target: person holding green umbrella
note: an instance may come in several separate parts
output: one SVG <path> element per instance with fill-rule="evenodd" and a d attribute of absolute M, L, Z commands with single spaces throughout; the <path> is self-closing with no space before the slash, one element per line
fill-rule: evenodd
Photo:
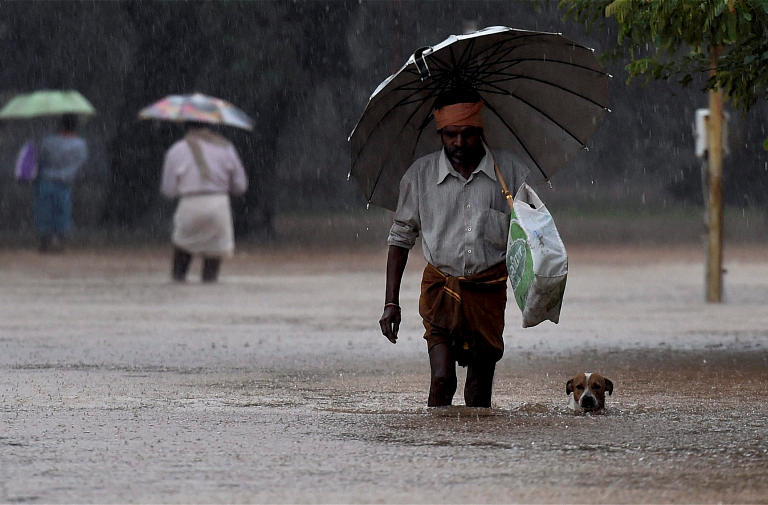
<path fill-rule="evenodd" d="M 65 114 L 74 114 L 86 116 L 93 115 L 96 111 L 90 102 L 81 94 L 74 90 L 40 90 L 35 92 L 20 94 L 11 99 L 0 111 L 0 119 L 26 119 L 45 116 L 59 116 Z"/>
<path fill-rule="evenodd" d="M 78 115 L 93 115 L 95 111 L 91 104 L 77 91 L 44 90 L 17 96 L 0 110 L 0 119 L 21 119 L 45 116 L 61 116 L 57 132 L 44 137 L 37 146 L 38 175 L 36 181 L 35 210 L 40 252 L 56 252 L 62 250 L 64 238 L 71 228 L 71 189 L 77 174 L 88 159 L 88 148 L 85 140 L 77 135 Z"/>
<path fill-rule="evenodd" d="M 38 177 L 36 185 L 36 223 L 39 236 L 39 251 L 44 252 L 57 252 L 62 250 L 64 238 L 71 228 L 71 210 L 72 206 L 71 195 L 72 186 L 78 173 L 88 158 L 88 148 L 85 140 L 76 134 L 78 119 L 75 114 L 66 114 L 61 117 L 58 131 L 43 138 L 39 144 L 38 161 Z"/>

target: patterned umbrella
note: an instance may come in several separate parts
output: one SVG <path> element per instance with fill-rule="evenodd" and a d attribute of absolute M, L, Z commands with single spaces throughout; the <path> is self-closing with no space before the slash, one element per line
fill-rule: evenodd
<path fill-rule="evenodd" d="M 35 92 L 18 95 L 9 101 L 0 111 L 0 119 L 19 119 L 36 117 L 68 114 L 93 115 L 96 111 L 89 101 L 77 91 L 71 90 L 41 90 Z"/>
<path fill-rule="evenodd" d="M 141 110 L 139 114 L 139 119 L 156 119 L 179 122 L 189 121 L 228 125 L 251 131 L 253 127 L 253 120 L 241 110 L 225 100 L 198 93 L 188 95 L 170 95 Z"/>
<path fill-rule="evenodd" d="M 440 148 L 440 138 L 436 135 L 431 106 L 442 91 L 457 87 L 470 87 L 476 90 L 484 102 L 485 133 L 491 147 L 511 151 L 524 160 L 540 180 L 548 180 L 572 155 L 586 147 L 586 143 L 608 109 L 609 78 L 590 49 L 576 43 L 559 34 L 514 29 L 506 27 L 491 27 L 464 35 L 453 35 L 436 45 L 417 50 L 400 70 L 380 84 L 371 96 L 363 114 L 350 136 L 351 160 L 350 176 L 358 181 L 369 203 L 393 210 L 397 203 L 400 179 L 414 159 Z"/>

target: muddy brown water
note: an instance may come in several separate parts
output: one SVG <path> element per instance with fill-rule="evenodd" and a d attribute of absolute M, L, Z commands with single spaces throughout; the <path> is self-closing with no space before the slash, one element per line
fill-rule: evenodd
<path fill-rule="evenodd" d="M 40 256 L 30 251 L 0 251 L 0 502 L 164 502 L 316 502 L 767 503 L 768 495 L 768 261 L 759 247 L 726 251 L 725 305 L 703 303 L 703 258 L 698 248 L 573 250 L 561 323 L 522 330 L 516 306 L 507 307 L 506 355 L 498 365 L 492 409 L 466 409 L 459 392 L 453 408 L 425 409 L 428 369 L 416 305 L 421 259 L 412 256 L 403 285 L 404 320 L 398 345 L 391 345 L 378 333 L 385 252 L 328 253 L 249 250 L 226 262 L 219 285 L 201 286 L 194 275 L 186 286 L 168 283 L 166 251 L 70 251 L 60 256 Z M 579 371 L 600 371 L 616 385 L 604 415 L 575 415 L 566 409 L 565 380 Z"/>

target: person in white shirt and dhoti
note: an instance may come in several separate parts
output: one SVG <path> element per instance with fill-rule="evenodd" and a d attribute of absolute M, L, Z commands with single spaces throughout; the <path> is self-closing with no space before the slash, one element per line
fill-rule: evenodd
<path fill-rule="evenodd" d="M 172 269 L 172 279 L 179 282 L 185 281 L 193 255 L 201 255 L 203 262 L 201 278 L 203 282 L 217 282 L 222 257 L 233 255 L 234 247 L 234 236 L 230 200 L 230 195 L 241 195 L 247 190 L 248 182 L 242 163 L 234 146 L 226 139 L 207 128 L 191 124 L 185 137 L 172 145 L 165 155 L 162 178 L 161 191 L 166 197 L 179 199 L 173 220 L 172 242 L 174 246 Z"/>
<path fill-rule="evenodd" d="M 510 218 L 510 211 L 494 168 L 495 162 L 505 181 L 517 189 L 528 175 L 529 169 L 517 156 L 503 151 L 492 153 L 484 141 L 481 97 L 472 89 L 455 89 L 439 95 L 434 104 L 434 118 L 444 148 L 415 161 L 401 179 L 398 204 L 389 236 L 385 304 L 380 323 L 382 332 L 392 343 L 396 343 L 401 319 L 399 300 L 400 285 L 410 249 L 420 235 L 427 265 L 423 275 L 419 311 L 424 323 L 431 373 L 428 407 L 450 405 L 457 388 L 456 364 L 468 367 L 464 395 L 466 405 L 472 407 L 490 407 L 495 364 L 502 356 L 507 273 L 505 257 Z"/>

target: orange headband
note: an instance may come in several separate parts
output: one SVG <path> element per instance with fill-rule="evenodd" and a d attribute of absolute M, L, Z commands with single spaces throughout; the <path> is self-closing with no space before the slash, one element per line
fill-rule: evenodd
<path fill-rule="evenodd" d="M 439 109 L 434 109 L 434 114 L 437 130 L 441 130 L 446 126 L 470 126 L 483 127 L 481 111 L 483 104 L 481 101 L 474 103 L 461 103 L 445 106 Z"/>

